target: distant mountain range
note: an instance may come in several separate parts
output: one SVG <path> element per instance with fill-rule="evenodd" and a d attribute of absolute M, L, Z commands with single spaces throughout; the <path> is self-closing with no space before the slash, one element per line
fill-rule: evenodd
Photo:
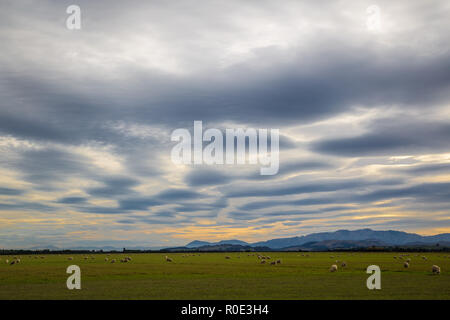
<path fill-rule="evenodd" d="M 352 231 L 348 230 L 340 230 L 332 232 L 315 233 L 298 237 L 272 239 L 270 240 L 253 243 L 248 243 L 238 240 L 224 240 L 217 242 L 193 241 L 184 246 L 187 248 L 197 248 L 207 246 L 214 246 L 230 244 L 253 247 L 266 247 L 272 249 L 285 249 L 299 247 L 314 249 L 314 247 L 353 247 L 358 246 L 362 247 L 375 246 L 394 246 L 412 244 L 410 245 L 432 244 L 450 242 L 450 233 L 440 234 L 432 236 L 422 236 L 417 234 L 391 230 L 387 231 L 377 231 L 369 229 L 361 229 Z"/>
<path fill-rule="evenodd" d="M 358 248 L 403 246 L 404 247 L 430 247 L 438 244 L 443 247 L 450 247 L 450 233 L 441 234 L 430 236 L 422 236 L 417 234 L 391 230 L 385 231 L 376 231 L 369 229 L 351 230 L 340 230 L 333 232 L 314 233 L 300 237 L 280 238 L 253 243 L 249 243 L 236 239 L 228 240 L 224 240 L 217 242 L 210 242 L 195 240 L 182 247 L 169 248 L 155 247 L 127 247 L 127 250 L 149 250 L 156 251 L 160 250 L 171 251 L 187 251 L 191 250 L 207 252 L 208 251 L 262 251 L 266 250 L 297 251 L 301 250 L 307 251 L 345 250 Z M 80 247 L 63 248 L 67 250 L 84 250 L 121 251 L 124 249 L 111 246 L 78 246 Z M 51 245 L 42 245 L 29 248 L 32 250 L 47 250 L 56 251 L 64 249 Z"/>
<path fill-rule="evenodd" d="M 200 241 L 196 240 L 187 244 L 185 247 L 189 248 L 193 248 L 205 246 L 214 246 L 227 244 L 228 245 L 237 245 L 248 246 L 249 244 L 243 241 L 239 240 L 224 240 L 217 242 L 212 243 L 210 242 Z"/>

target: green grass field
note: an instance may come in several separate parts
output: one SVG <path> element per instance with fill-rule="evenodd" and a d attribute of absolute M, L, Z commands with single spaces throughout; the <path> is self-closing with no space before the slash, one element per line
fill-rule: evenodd
<path fill-rule="evenodd" d="M 83 258 L 87 255 L 48 255 L 37 259 L 33 256 L 20 256 L 21 263 L 14 265 L 6 264 L 5 259 L 12 260 L 13 256 L 0 256 L 0 299 L 295 299 L 450 299 L 450 253 L 403 253 L 403 260 L 393 258 L 401 253 L 307 253 L 279 253 L 271 252 L 260 254 L 270 256 L 272 260 L 281 259 L 282 263 L 277 265 L 261 264 L 257 256 L 246 253 L 229 253 L 171 254 L 167 254 L 174 262 L 166 262 L 162 253 L 140 254 L 110 254 L 108 263 L 105 260 L 106 254 L 90 254 L 88 261 Z M 366 267 L 373 264 L 380 266 L 382 290 L 368 290 L 366 286 Z M 81 290 L 68 290 L 66 286 L 66 268 L 73 263 L 81 268 Z M 441 267 L 441 275 L 433 275 L 430 268 L 434 264 Z M 332 273 L 328 268 L 338 260 L 339 271 Z M 126 256 L 131 256 L 133 261 L 126 263 L 117 261 Z M 405 269 L 403 265 L 407 258 L 411 259 L 409 268 Z M 341 261 L 346 261 L 347 267 L 341 268 Z M 117 263 L 110 263 L 110 259 L 116 259 Z M 426 255 L 427 261 L 420 257 Z M 74 257 L 71 262 L 67 257 Z M 224 259 L 228 255 L 232 259 Z"/>

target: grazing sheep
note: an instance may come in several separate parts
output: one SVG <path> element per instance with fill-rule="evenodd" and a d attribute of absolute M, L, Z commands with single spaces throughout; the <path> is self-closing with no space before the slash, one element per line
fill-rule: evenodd
<path fill-rule="evenodd" d="M 428 259 L 424 256 L 422 256 L 423 261 L 424 260 L 426 260 Z"/>
<path fill-rule="evenodd" d="M 281 264 L 281 260 L 279 258 L 276 262 L 277 264 Z"/>
<path fill-rule="evenodd" d="M 411 259 L 409 258 L 405 261 L 408 263 L 412 262 L 411 261 Z"/>
<path fill-rule="evenodd" d="M 404 265 L 405 268 L 409 268 L 409 263 L 407 262 L 405 262 Z"/>
<path fill-rule="evenodd" d="M 276 265 L 276 261 L 273 261 L 269 264 L 273 265 Z"/>
<path fill-rule="evenodd" d="M 225 259 L 231 259 L 231 257 L 229 256 L 225 256 Z"/>
<path fill-rule="evenodd" d="M 106 256 L 105 261 L 108 261 L 108 258 Z"/>
<path fill-rule="evenodd" d="M 432 268 L 432 273 L 435 274 L 440 274 L 441 271 L 439 266 L 435 265 L 433 265 Z"/>
<path fill-rule="evenodd" d="M 168 262 L 173 262 L 173 260 L 167 256 L 165 256 L 165 260 Z"/>
<path fill-rule="evenodd" d="M 7 259 L 5 261 L 7 265 L 9 262 L 9 260 Z"/>
<path fill-rule="evenodd" d="M 259 263 L 264 264 L 266 263 L 266 260 L 263 260 Z"/>
<path fill-rule="evenodd" d="M 115 263 L 116 261 L 116 259 L 112 259 L 110 263 Z"/>
<path fill-rule="evenodd" d="M 395 256 L 392 258 L 397 259 L 397 257 Z"/>
<path fill-rule="evenodd" d="M 338 269 L 337 265 L 333 264 L 330 268 L 329 271 L 332 272 L 336 272 Z"/>
<path fill-rule="evenodd" d="M 344 267 L 346 267 L 346 265 L 347 267 L 346 262 L 342 262 L 341 266 Z"/>
<path fill-rule="evenodd" d="M 69 257 L 68 260 L 73 260 L 73 257 Z"/>

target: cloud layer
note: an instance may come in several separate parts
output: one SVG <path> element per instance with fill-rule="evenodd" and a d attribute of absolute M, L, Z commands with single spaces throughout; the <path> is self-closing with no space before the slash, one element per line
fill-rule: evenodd
<path fill-rule="evenodd" d="M 183 244 L 191 239 L 213 240 L 231 238 L 253 241 L 344 228 L 399 229 L 423 233 L 449 232 L 450 148 L 450 56 L 448 36 L 450 6 L 443 1 L 377 1 L 381 11 L 381 29 L 376 32 L 368 30 L 366 8 L 374 3 L 363 1 L 327 1 L 319 3 L 296 1 L 260 1 L 257 5 L 235 1 L 171 2 L 131 0 L 126 3 L 106 1 L 78 1 L 82 15 L 82 30 L 68 30 L 65 26 L 67 1 L 7 1 L 0 4 L 0 153 L 0 247 L 26 247 L 49 244 L 65 247 L 87 244 L 161 246 Z M 206 127 L 223 129 L 236 127 L 279 128 L 281 135 L 280 171 L 276 176 L 260 176 L 258 166 L 175 165 L 170 160 L 170 133 L 178 127 L 192 130 L 193 120 L 202 120 Z"/>

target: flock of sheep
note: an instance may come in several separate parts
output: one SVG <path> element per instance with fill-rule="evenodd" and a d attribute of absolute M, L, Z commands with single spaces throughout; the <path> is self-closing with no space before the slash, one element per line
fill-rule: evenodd
<path fill-rule="evenodd" d="M 273 265 L 282 264 L 281 259 L 272 260 L 271 256 L 266 256 L 254 253 L 247 255 L 250 257 L 255 255 L 261 264 L 268 264 Z M 397 260 L 404 260 L 403 265 L 405 269 L 409 268 L 411 263 L 411 259 L 407 253 L 402 255 L 392 257 Z M 128 256 L 121 259 L 110 259 L 110 254 L 106 254 L 108 255 L 104 258 L 105 262 L 114 263 L 118 261 L 125 263 L 132 261 L 132 257 Z M 343 261 L 336 260 L 329 269 L 330 272 L 338 272 L 338 264 L 340 263 L 341 267 L 343 268 L 347 267 L 347 263 Z M 5 259 L 5 264 L 13 265 L 21 263 L 20 257 L 13 257 L 10 262 L 9 258 Z M 441 274 L 441 268 L 436 265 L 432 265 L 431 270 L 432 274 Z M 200 256 L 200 254 L 183 254 L 181 257 L 185 258 L 191 256 Z M 173 262 L 173 259 L 166 255 L 164 258 L 166 262 Z M 39 256 L 35 255 L 33 259 L 44 259 L 46 256 Z M 85 261 L 90 259 L 92 260 L 96 259 L 92 256 L 90 257 L 86 256 L 84 258 Z M 429 259 L 425 256 L 421 256 L 422 260 L 426 261 Z M 301 254 L 302 257 L 309 257 L 309 254 Z M 67 260 L 72 261 L 75 259 L 72 257 L 68 257 Z M 231 256 L 225 256 L 225 259 L 231 259 Z M 237 256 L 238 260 L 241 256 Z M 334 256 L 330 256 L 330 258 L 334 258 Z M 33 258 L 33 255 L 28 257 Z M 420 257 L 417 254 L 416 257 Z"/>

